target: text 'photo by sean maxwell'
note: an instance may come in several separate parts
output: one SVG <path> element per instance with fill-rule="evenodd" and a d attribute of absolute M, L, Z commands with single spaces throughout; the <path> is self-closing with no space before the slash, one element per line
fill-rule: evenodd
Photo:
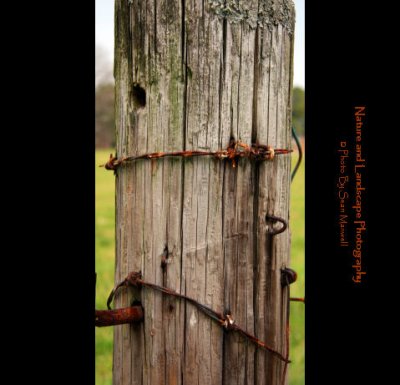
<path fill-rule="evenodd" d="M 363 203 L 363 192 L 365 189 L 362 184 L 364 171 L 366 167 L 366 160 L 363 155 L 362 130 L 366 113 L 366 106 L 356 106 L 354 109 L 354 138 L 355 144 L 349 149 L 349 143 L 345 140 L 340 141 L 338 152 L 340 161 L 339 175 L 337 184 L 339 205 L 339 213 L 338 224 L 340 229 L 339 234 L 339 243 L 341 247 L 348 248 L 351 243 L 352 246 L 351 254 L 354 258 L 352 266 L 353 272 L 352 279 L 354 283 L 361 283 L 363 275 L 367 273 L 362 269 L 363 237 L 367 228 L 367 222 L 364 217 L 363 212 L 364 208 Z M 355 228 L 355 233 L 350 236 L 348 226 L 349 220 L 351 220 Z M 351 236 L 352 242 L 348 241 Z M 348 191 L 352 188 L 352 192 Z"/>
<path fill-rule="evenodd" d="M 96 0 L 96 160 L 96 385 L 144 384 L 159 385 L 200 383 L 210 385 L 244 384 L 304 385 L 305 274 L 304 259 L 304 163 L 305 151 L 304 0 L 114 0 Z M 347 219 L 357 202 L 348 207 L 345 196 L 348 179 L 338 193 Z M 362 248 L 354 245 L 360 256 L 353 258 L 361 263 Z M 337 182 L 344 181 L 350 171 L 344 171 Z M 338 151 L 351 151 L 347 144 Z M 343 241 L 351 235 L 343 230 Z"/>

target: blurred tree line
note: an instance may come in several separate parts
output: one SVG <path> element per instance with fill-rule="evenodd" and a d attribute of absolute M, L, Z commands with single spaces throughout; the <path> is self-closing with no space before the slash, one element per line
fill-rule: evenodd
<path fill-rule="evenodd" d="M 114 81 L 112 71 L 112 65 L 106 52 L 102 47 L 96 46 L 95 79 L 95 126 L 96 148 L 111 148 L 115 147 L 115 125 L 114 120 L 115 116 L 114 111 Z"/>
<path fill-rule="evenodd" d="M 114 84 L 106 83 L 104 84 L 99 84 L 96 88 L 95 103 L 96 107 L 95 114 L 96 146 L 96 148 L 111 148 L 115 147 L 115 143 L 114 102 Z"/>
<path fill-rule="evenodd" d="M 115 148 L 114 98 L 114 82 L 112 72 L 112 66 L 106 58 L 105 52 L 100 48 L 96 46 L 96 89 L 95 102 L 96 110 L 95 114 L 96 144 L 96 148 Z M 304 127 L 305 123 L 304 110 L 305 105 L 304 94 L 304 90 L 299 87 L 294 87 L 293 92 L 293 116 L 292 123 L 298 135 L 300 136 L 304 135 Z"/>

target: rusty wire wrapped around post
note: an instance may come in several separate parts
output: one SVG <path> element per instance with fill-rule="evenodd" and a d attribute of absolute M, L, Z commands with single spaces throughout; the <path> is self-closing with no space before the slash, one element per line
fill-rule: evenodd
<path fill-rule="evenodd" d="M 115 286 L 115 287 L 111 292 L 107 301 L 107 306 L 109 309 L 116 292 L 122 287 L 132 286 L 137 288 L 146 287 L 177 298 L 183 299 L 195 306 L 198 309 L 215 321 L 227 331 L 236 331 L 245 337 L 259 347 L 268 351 L 286 363 L 290 363 L 290 361 L 280 353 L 267 345 L 266 343 L 258 339 L 240 327 L 235 323 L 232 314 L 222 314 L 200 303 L 192 298 L 174 291 L 168 288 L 151 283 L 144 280 L 142 278 L 141 272 L 131 272 L 125 279 Z"/>
<path fill-rule="evenodd" d="M 227 159 L 231 161 L 234 168 L 239 158 L 248 158 L 257 161 L 273 160 L 275 156 L 290 153 L 294 150 L 284 149 L 273 149 L 270 145 L 254 144 L 250 146 L 245 143 L 231 139 L 231 140 L 226 150 L 208 151 L 190 150 L 170 152 L 157 152 L 139 155 L 137 156 L 130 156 L 118 158 L 111 154 L 108 162 L 99 166 L 109 170 L 115 170 L 123 164 L 141 159 L 156 159 L 168 157 L 181 157 L 185 158 L 203 156 L 212 156 L 221 160 Z"/>

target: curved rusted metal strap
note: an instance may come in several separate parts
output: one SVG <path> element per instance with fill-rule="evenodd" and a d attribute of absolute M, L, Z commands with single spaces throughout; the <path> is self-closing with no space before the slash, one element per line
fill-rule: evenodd
<path fill-rule="evenodd" d="M 292 126 L 292 134 L 298 149 L 298 158 L 295 166 L 292 172 L 291 176 L 291 180 L 292 182 L 299 168 L 302 161 L 303 155 L 302 147 L 299 139 L 296 133 L 294 126 Z"/>
<path fill-rule="evenodd" d="M 123 286 L 129 286 L 128 276 L 127 278 L 126 278 L 113 288 L 107 300 L 107 306 L 108 310 L 111 310 L 111 304 L 116 292 Z"/>

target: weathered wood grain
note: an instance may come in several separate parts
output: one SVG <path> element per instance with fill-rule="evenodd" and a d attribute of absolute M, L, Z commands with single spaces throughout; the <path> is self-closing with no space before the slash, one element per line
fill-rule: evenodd
<path fill-rule="evenodd" d="M 224 203 L 224 266 L 225 306 L 234 316 L 236 322 L 245 327 L 249 332 L 254 334 L 253 273 L 254 264 L 253 257 L 253 217 L 255 184 L 254 177 L 254 164 L 244 160 L 234 169 L 230 166 L 226 167 L 223 199 Z M 231 122 L 231 135 L 246 143 L 252 143 L 253 129 L 253 118 L 255 77 L 254 79 L 255 39 L 257 31 L 246 24 L 227 24 L 226 39 L 226 86 L 230 88 L 229 103 L 228 107 L 224 112 L 225 119 Z M 255 347 L 240 336 L 233 334 L 226 336 L 224 343 L 223 384 L 254 384 L 254 357 Z M 258 1 L 250 1 L 249 6 L 257 11 L 258 7 Z"/>
<path fill-rule="evenodd" d="M 184 283 L 182 289 L 184 293 L 213 308 L 222 310 L 223 288 L 222 240 L 221 236 L 222 222 L 222 186 L 223 164 L 217 160 L 202 158 L 185 161 L 182 224 L 182 276 Z M 207 5 L 201 0 L 185 1 L 185 50 L 188 75 L 187 80 L 185 133 L 185 149 L 216 150 L 226 143 L 227 134 L 219 133 L 219 86 L 222 34 L 222 25 L 217 18 L 207 12 Z M 182 376 L 183 384 L 200 383 L 221 384 L 222 349 L 223 331 L 212 321 L 189 304 L 185 304 L 185 355 Z"/>
<path fill-rule="evenodd" d="M 117 156 L 137 155 L 149 152 L 190 149 L 215 150 L 227 147 L 231 136 L 248 144 L 256 142 L 282 148 L 290 148 L 293 27 L 294 10 L 289 0 L 253 0 L 235 2 L 235 13 L 227 13 L 225 1 L 187 0 L 115 0 L 115 63 Z M 230 163 L 211 158 L 142 160 L 119 167 L 116 177 L 116 282 L 121 280 L 131 271 L 142 271 L 144 279 L 190 296 L 220 312 L 229 311 L 237 323 L 281 352 L 285 352 L 286 297 L 280 286 L 280 268 L 288 264 L 290 239 L 288 231 L 277 236 L 272 245 L 267 234 L 266 213 L 288 219 L 290 175 L 290 156 L 284 155 L 258 165 L 243 158 L 234 169 Z M 113 385 L 174 385 L 281 384 L 283 364 L 269 353 L 258 350 L 241 336 L 226 333 L 216 324 L 189 304 L 147 289 L 122 291 L 116 296 L 116 308 L 130 306 L 133 300 L 140 300 L 144 309 L 143 324 L 115 326 Z M 135 91 L 140 87 L 146 92 L 145 106 L 138 102 Z M 168 254 L 166 266 L 161 267 L 161 256 L 167 247 Z"/>

